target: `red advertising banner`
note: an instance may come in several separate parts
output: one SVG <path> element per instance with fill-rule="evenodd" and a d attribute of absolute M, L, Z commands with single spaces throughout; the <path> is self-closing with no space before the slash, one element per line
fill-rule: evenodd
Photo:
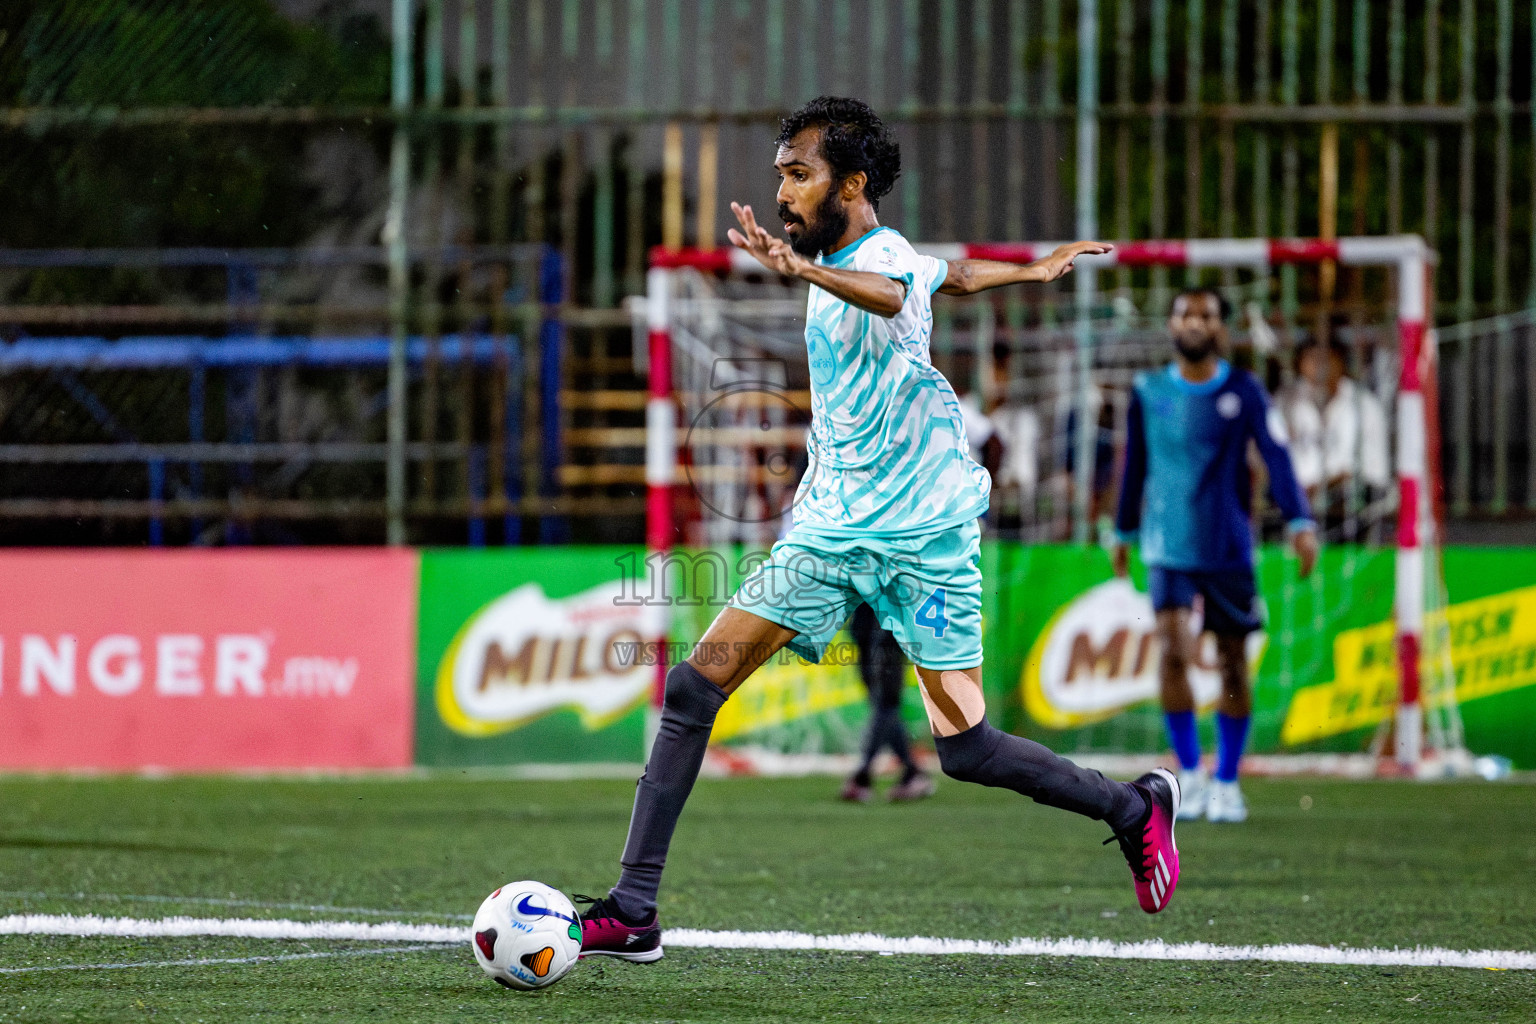
<path fill-rule="evenodd" d="M 121 770 L 153 767 L 177 770 L 277 768 L 369 768 L 407 766 L 412 758 L 417 555 L 409 550 L 332 550 L 291 551 L 0 551 L 0 768 Z"/>

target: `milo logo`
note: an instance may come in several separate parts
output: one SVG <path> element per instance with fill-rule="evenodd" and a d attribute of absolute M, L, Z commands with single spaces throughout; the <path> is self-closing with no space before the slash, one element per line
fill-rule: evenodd
<path fill-rule="evenodd" d="M 1077 728 L 1107 719 L 1134 705 L 1157 697 L 1158 690 L 1157 670 L 1161 648 L 1150 598 L 1125 580 L 1115 579 L 1091 588 L 1060 608 L 1038 637 L 1029 654 L 1021 680 L 1023 704 L 1037 723 L 1056 729 Z M 1202 709 L 1214 703 L 1222 690 L 1212 635 L 1202 635 L 1202 618 L 1197 612 L 1191 616 L 1191 631 L 1196 639 L 1194 660 L 1189 675 L 1195 700 Z M 1246 640 L 1250 666 L 1256 668 L 1265 646 L 1265 634 L 1257 631 Z"/>
<path fill-rule="evenodd" d="M 623 579 L 617 579 L 568 597 L 549 598 L 540 583 L 527 583 L 494 600 L 466 622 L 447 650 L 438 668 L 434 700 L 444 725 L 463 736 L 487 736 L 514 730 L 532 720 L 562 708 L 574 709 L 588 731 L 601 728 L 648 698 L 655 671 L 634 654 L 643 643 L 664 631 L 659 607 L 626 603 Z"/>

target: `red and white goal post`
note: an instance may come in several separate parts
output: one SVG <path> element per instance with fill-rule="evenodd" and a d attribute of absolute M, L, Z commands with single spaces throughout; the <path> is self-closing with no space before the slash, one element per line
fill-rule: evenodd
<path fill-rule="evenodd" d="M 1329 262 L 1348 267 L 1383 267 L 1395 272 L 1399 377 L 1396 407 L 1396 479 L 1398 495 L 1394 600 L 1399 688 L 1395 718 L 1395 761 L 1406 771 L 1419 766 L 1423 756 L 1424 720 L 1420 666 L 1427 604 L 1425 547 L 1438 537 L 1439 449 L 1435 388 L 1435 348 L 1428 341 L 1434 253 L 1418 235 L 1322 239 L 1218 239 L 1121 242 L 1108 255 L 1079 257 L 1079 262 L 1101 268 L 1241 268 L 1262 274 L 1282 265 L 1316 265 Z M 648 547 L 652 553 L 670 551 L 677 533 L 673 495 L 678 471 L 678 408 L 673 383 L 673 317 L 677 275 L 691 271 L 709 275 L 762 274 L 764 269 L 748 254 L 736 248 L 656 250 L 651 253 L 646 302 L 649 389 L 646 457 Z M 915 244 L 916 251 L 945 260 L 976 258 L 1023 264 L 1051 253 L 1059 242 Z M 668 665 L 658 658 L 655 699 L 659 706 Z"/>

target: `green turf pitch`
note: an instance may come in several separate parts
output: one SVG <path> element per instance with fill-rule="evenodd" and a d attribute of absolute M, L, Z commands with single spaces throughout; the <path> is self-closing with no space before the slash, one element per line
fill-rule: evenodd
<path fill-rule="evenodd" d="M 834 779 L 702 781 L 683 818 L 663 894 L 664 924 L 705 928 L 1002 939 L 1023 936 L 1517 949 L 1536 949 L 1536 786 L 1254 781 L 1246 786 L 1254 816 L 1245 826 L 1180 825 L 1184 878 L 1170 910 L 1153 918 L 1138 911 L 1123 862 L 1099 825 L 998 792 L 951 783 L 923 805 L 851 807 L 833 801 Z M 379 943 L 282 942 L 215 938 L 125 939 L 0 936 L 0 969 L 271 957 L 261 962 L 0 974 L 0 1021 L 781 1021 L 1160 1020 L 1528 1021 L 1536 1017 L 1536 972 L 1024 958 L 938 957 L 675 949 L 657 966 L 585 963 L 547 993 L 512 994 L 488 982 L 464 948 L 375 953 Z M 129 917 L 268 917 L 453 923 L 499 883 L 528 876 L 570 891 L 600 892 L 611 882 L 634 791 L 631 782 L 471 781 L 441 775 L 430 780 L 284 781 L 227 779 L 0 779 L 0 913 L 85 913 Z M 354 908 L 309 911 L 263 903 Z M 304 953 L 355 954 L 293 960 Z"/>

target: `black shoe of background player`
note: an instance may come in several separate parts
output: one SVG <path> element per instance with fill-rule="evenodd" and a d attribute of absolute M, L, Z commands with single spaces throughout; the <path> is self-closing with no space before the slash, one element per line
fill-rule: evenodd
<path fill-rule="evenodd" d="M 887 799 L 892 802 L 908 802 L 920 800 L 933 796 L 936 788 L 932 777 L 921 771 L 913 771 L 887 792 Z"/>

